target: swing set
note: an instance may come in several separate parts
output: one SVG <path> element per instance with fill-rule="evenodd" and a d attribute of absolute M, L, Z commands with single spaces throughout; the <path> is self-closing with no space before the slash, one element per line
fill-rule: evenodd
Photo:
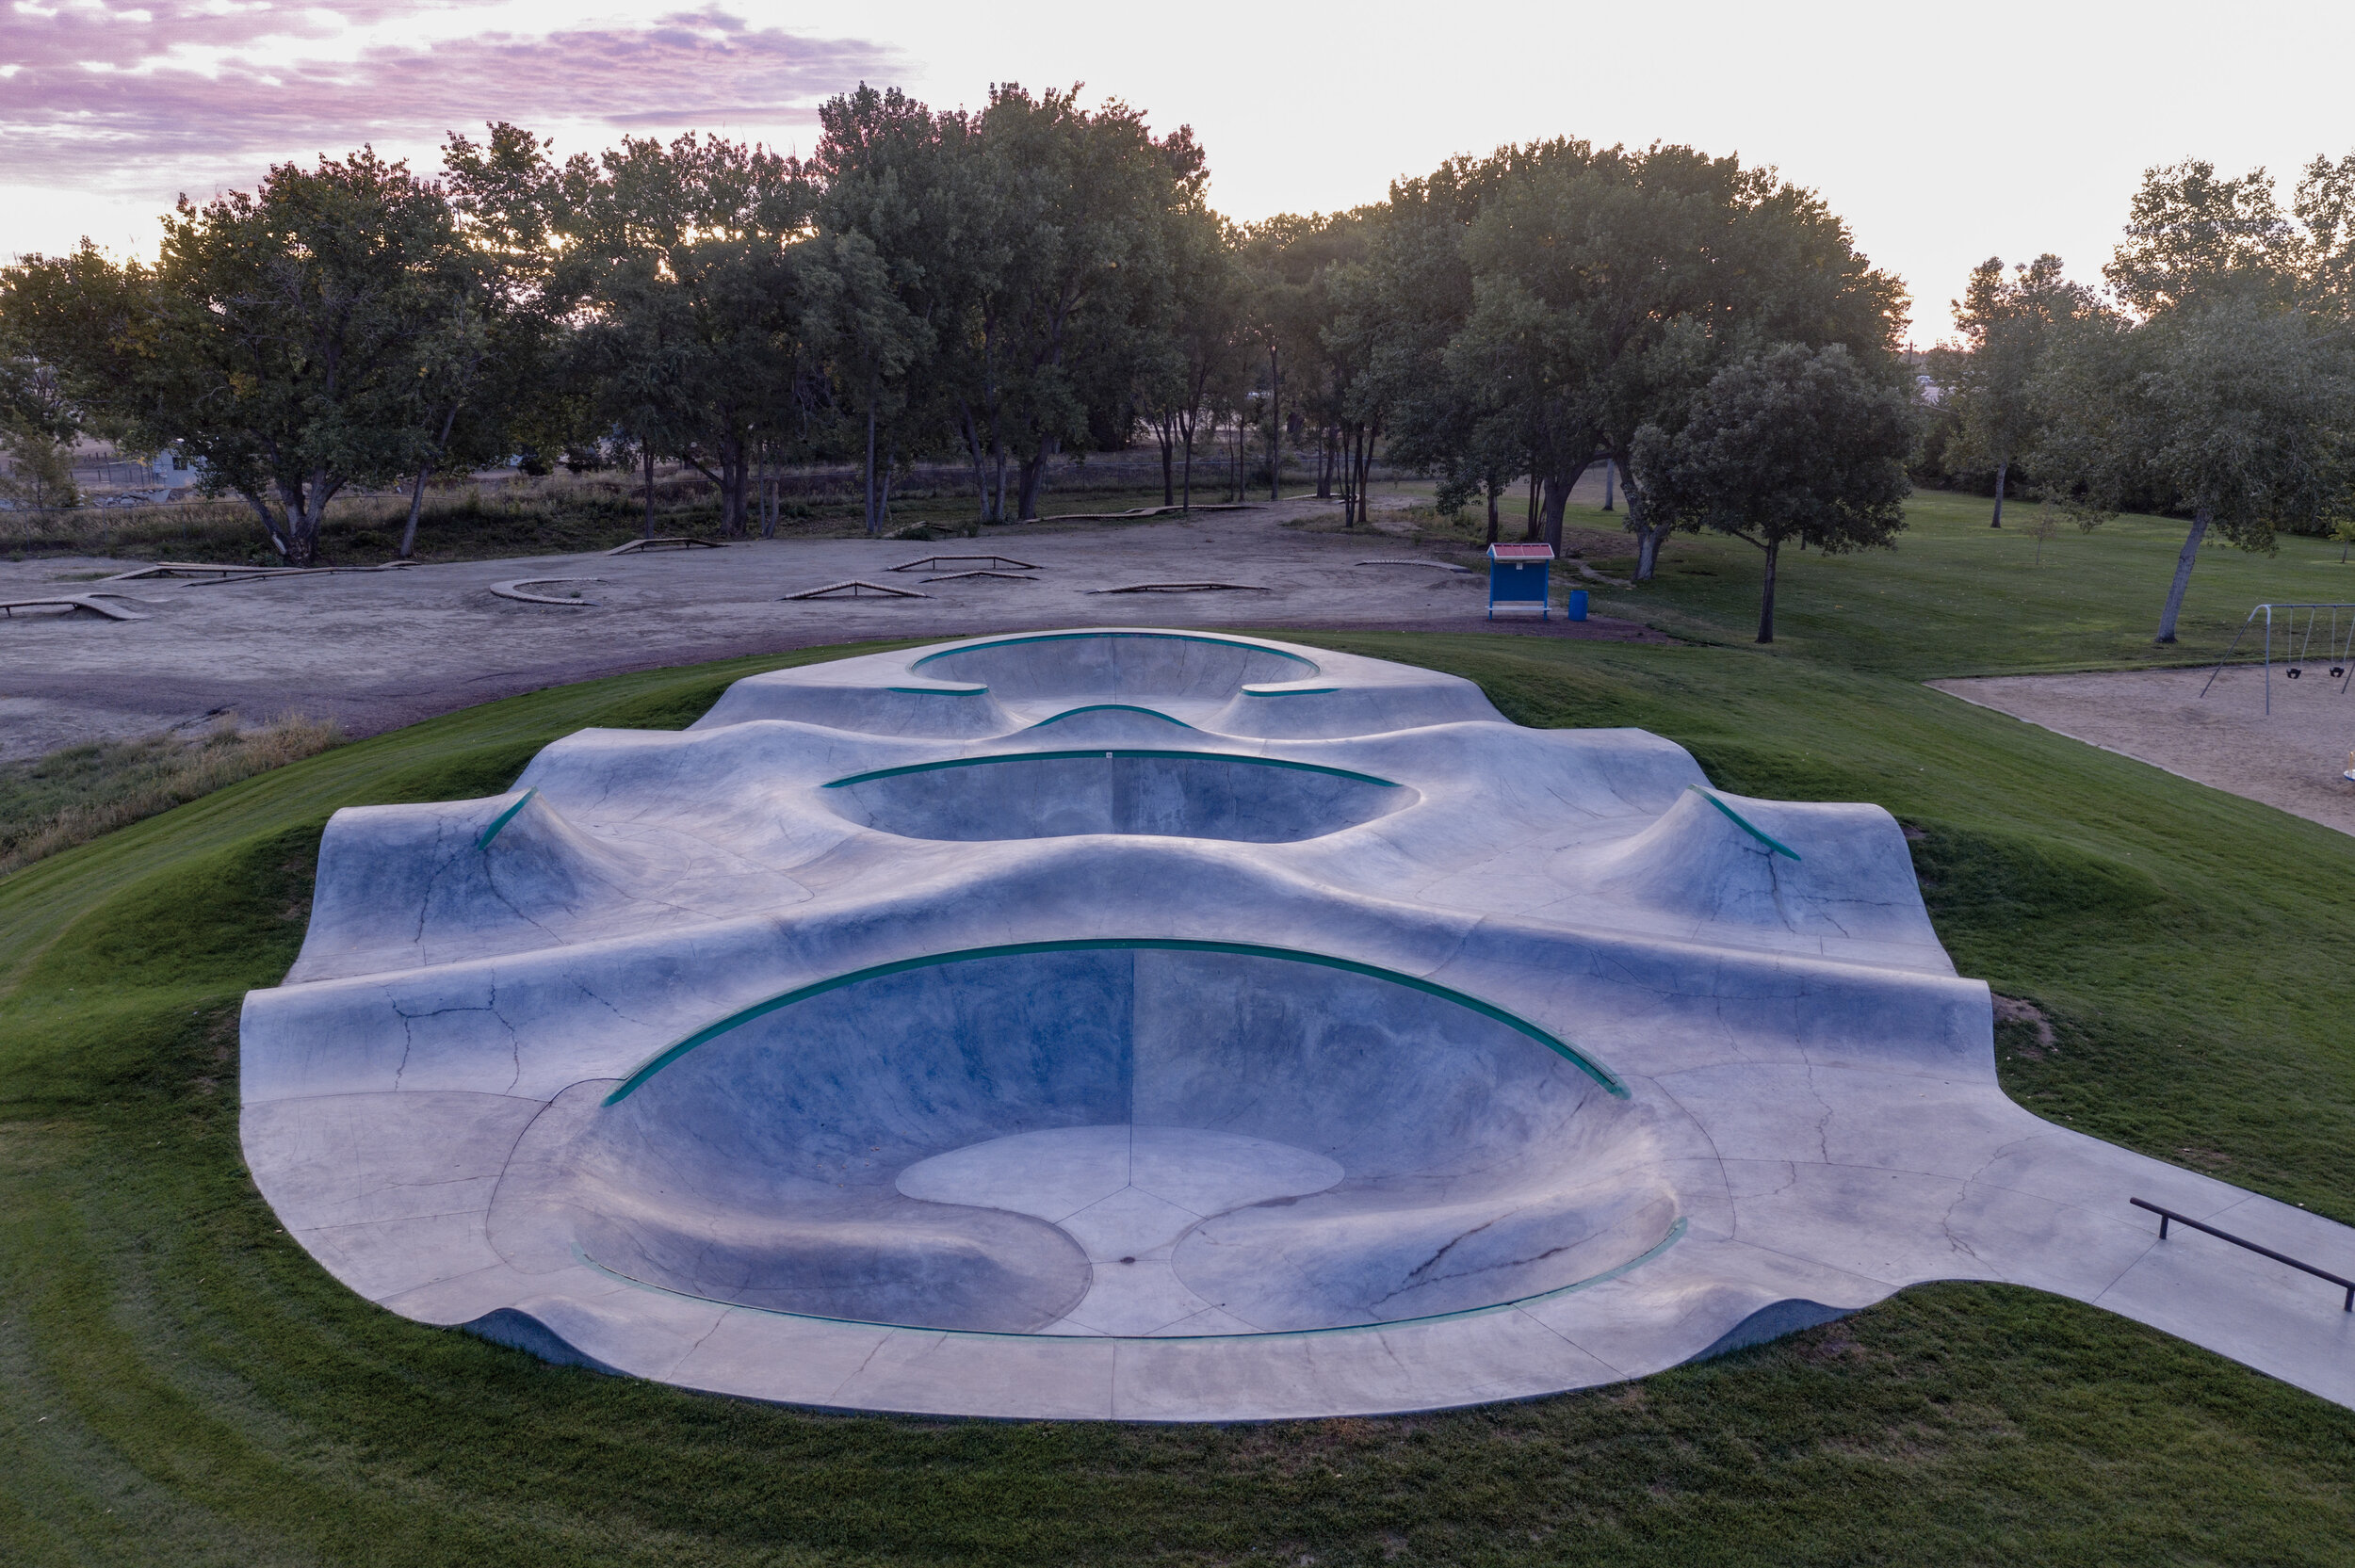
<path fill-rule="evenodd" d="M 2327 668 L 2330 678 L 2340 680 L 2343 696 L 2355 673 L 2355 603 L 2266 603 L 2255 606 L 2201 688 L 2203 699 L 2261 615 L 2264 619 L 2265 712 L 2270 713 L 2270 682 L 2278 623 L 2287 680 L 2300 680 L 2307 667 Z"/>

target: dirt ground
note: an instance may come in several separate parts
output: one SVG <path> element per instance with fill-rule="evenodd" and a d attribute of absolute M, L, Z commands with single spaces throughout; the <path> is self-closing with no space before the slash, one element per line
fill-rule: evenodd
<path fill-rule="evenodd" d="M 2230 667 L 2202 697 L 2209 669 L 1951 680 L 1930 684 L 1957 697 L 2349 833 L 2355 833 L 2355 785 L 2339 776 L 2350 767 L 2349 749 L 2355 746 L 2355 691 L 2328 677 L 2328 668 L 2309 668 L 2294 682 L 2277 663 L 2271 676 L 2271 713 L 2266 712 L 2266 679 L 2258 667 Z"/>
<path fill-rule="evenodd" d="M 1340 533 L 1338 507 L 1310 500 L 1138 524 L 1015 525 L 932 543 L 865 540 L 747 542 L 714 550 L 488 560 L 237 583 L 154 580 L 105 586 L 143 622 L 33 612 L 0 622 L 0 760 L 15 760 L 93 740 L 146 735 L 230 714 L 258 723 L 292 711 L 338 721 L 355 738 L 509 694 L 633 670 L 870 638 L 932 639 L 1069 625 L 1273 626 L 1490 631 L 1502 635 L 1658 638 L 1630 622 L 1486 621 L 1485 574 L 1440 569 L 1474 558 L 1474 546 L 1417 545 L 1401 499 L 1367 531 Z M 98 577 L 136 563 L 75 558 L 0 564 L 0 601 L 94 588 Z M 995 553 L 1036 565 L 1035 580 L 974 577 L 928 582 L 947 572 L 890 570 L 926 557 Z M 927 595 L 788 602 L 781 596 L 855 577 Z M 494 596 L 492 585 L 521 582 L 544 595 L 582 594 L 583 608 L 527 605 Z M 1101 590 L 1140 584 L 1205 581 L 1244 585 L 1226 591 L 1112 593 Z"/>

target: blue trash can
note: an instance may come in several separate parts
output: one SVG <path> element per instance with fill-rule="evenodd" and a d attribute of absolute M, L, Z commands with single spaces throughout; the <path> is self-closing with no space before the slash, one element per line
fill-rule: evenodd
<path fill-rule="evenodd" d="M 1588 618 L 1589 592 L 1584 590 L 1572 590 L 1567 592 L 1566 603 L 1566 619 L 1575 622 L 1583 622 Z"/>

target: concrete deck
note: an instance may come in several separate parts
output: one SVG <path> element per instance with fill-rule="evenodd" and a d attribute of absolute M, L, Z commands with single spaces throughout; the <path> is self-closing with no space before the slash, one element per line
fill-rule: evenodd
<path fill-rule="evenodd" d="M 2036 1119 L 1997 1089 L 1987 988 L 1956 975 L 1925 915 L 1898 825 L 1877 807 L 1750 800 L 1716 792 L 1681 747 L 1635 730 L 1520 730 L 1454 676 L 1225 634 L 1113 626 L 962 641 L 743 680 L 686 733 L 586 731 L 547 747 L 503 797 L 340 812 L 326 833 L 310 936 L 286 984 L 248 996 L 242 1064 L 246 1157 L 287 1229 L 345 1284 L 394 1311 L 612 1371 L 809 1406 L 979 1415 L 1211 1421 L 1403 1411 L 1530 1396 L 1632 1377 L 1856 1310 L 1918 1280 L 2002 1279 L 2071 1295 L 2162 1327 L 2341 1402 L 2355 1401 L 2355 1324 L 2330 1285 L 2195 1232 L 2161 1242 L 2138 1195 L 2343 1273 L 2355 1273 L 2355 1231 Z"/>

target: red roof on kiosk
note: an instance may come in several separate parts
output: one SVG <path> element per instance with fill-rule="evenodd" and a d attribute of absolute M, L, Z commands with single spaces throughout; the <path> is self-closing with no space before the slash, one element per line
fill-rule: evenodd
<path fill-rule="evenodd" d="M 1519 543 L 1499 543 L 1490 545 L 1486 553 L 1491 560 L 1507 561 L 1550 561 L 1555 557 L 1551 545 L 1540 542 Z"/>

